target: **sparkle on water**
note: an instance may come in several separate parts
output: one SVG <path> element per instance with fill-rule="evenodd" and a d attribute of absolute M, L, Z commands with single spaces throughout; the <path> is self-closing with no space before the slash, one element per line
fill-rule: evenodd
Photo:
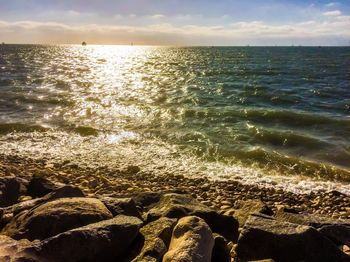
<path fill-rule="evenodd" d="M 350 100 L 343 86 L 334 89 L 343 100 L 333 98 L 313 104 L 315 96 L 324 97 L 326 88 L 317 81 L 313 71 L 317 50 L 307 51 L 303 66 L 307 68 L 298 69 L 298 63 L 305 55 L 277 49 L 276 55 L 270 49 L 236 48 L 170 48 L 126 46 L 13 46 L 16 51 L 7 50 L 0 62 L 0 123 L 2 129 L 0 139 L 0 150 L 5 153 L 49 158 L 53 161 L 73 160 L 82 164 L 120 166 L 132 164 L 138 165 L 144 170 L 161 174 L 174 173 L 197 176 L 208 176 L 213 179 L 238 179 L 245 183 L 258 183 L 268 186 L 281 187 L 292 191 L 318 189 L 336 189 L 350 194 L 349 181 L 349 144 L 343 136 L 350 132 L 350 121 L 347 112 Z M 332 79 L 333 70 L 326 81 L 346 85 L 350 80 Z M 297 57 L 288 64 L 282 58 L 286 54 L 286 58 Z M 336 61 L 329 68 L 335 67 Z"/>

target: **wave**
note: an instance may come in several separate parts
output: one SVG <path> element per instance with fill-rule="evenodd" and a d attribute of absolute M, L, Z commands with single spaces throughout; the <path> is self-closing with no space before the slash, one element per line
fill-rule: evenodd
<path fill-rule="evenodd" d="M 36 132 L 45 132 L 49 130 L 49 128 L 40 125 L 36 125 L 17 123 L 0 123 L 0 134 L 6 134 L 14 132 L 21 132 L 25 133 Z"/>
<path fill-rule="evenodd" d="M 3 135 L 9 134 L 14 132 L 21 133 L 28 133 L 35 132 L 44 133 L 50 131 L 57 130 L 58 128 L 45 126 L 36 124 L 11 123 L 0 123 L 0 134 Z M 95 136 L 99 135 L 100 131 L 92 127 L 86 126 L 81 126 L 69 125 L 64 128 L 60 128 L 59 129 L 78 134 L 81 136 Z"/>

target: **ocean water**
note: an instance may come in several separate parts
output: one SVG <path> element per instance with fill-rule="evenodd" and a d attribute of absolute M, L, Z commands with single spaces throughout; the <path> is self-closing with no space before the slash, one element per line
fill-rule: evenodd
<path fill-rule="evenodd" d="M 96 166 L 103 165 L 119 167 L 138 164 L 143 171 L 163 174 L 180 173 L 189 176 L 207 176 L 213 179 L 236 179 L 244 182 L 284 188 L 293 191 L 320 190 L 336 189 L 350 194 L 350 47 L 147 47 L 125 46 L 78 46 L 0 45 L 0 153 L 43 158 L 53 161 L 69 160 L 84 165 Z"/>

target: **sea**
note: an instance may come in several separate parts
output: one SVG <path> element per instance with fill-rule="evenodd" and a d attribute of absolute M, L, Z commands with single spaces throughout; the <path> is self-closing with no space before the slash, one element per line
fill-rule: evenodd
<path fill-rule="evenodd" d="M 190 177 L 207 177 L 213 180 L 237 180 L 242 183 L 277 188 L 293 192 L 337 190 L 350 195 L 350 47 L 172 47 L 73 45 L 7 45 L 0 45 L 0 154 L 43 159 L 53 163 L 73 162 L 83 166 L 95 167 L 106 166 L 119 169 L 132 165 L 139 166 L 142 172 L 159 175 L 178 174 Z"/>

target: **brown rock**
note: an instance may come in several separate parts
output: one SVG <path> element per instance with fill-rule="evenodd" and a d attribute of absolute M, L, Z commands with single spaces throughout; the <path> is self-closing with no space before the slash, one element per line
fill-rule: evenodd
<path fill-rule="evenodd" d="M 0 207 L 6 207 L 15 204 L 18 200 L 20 193 L 20 184 L 16 178 L 11 176 L 7 177 L 0 177 Z"/>
<path fill-rule="evenodd" d="M 180 219 L 174 229 L 170 245 L 168 252 L 164 255 L 163 262 L 211 262 L 212 250 L 214 245 L 214 241 L 211 230 L 204 220 L 198 217 L 192 216 L 188 216 Z"/>
<path fill-rule="evenodd" d="M 238 258 L 244 261 L 251 260 L 267 259 L 271 258 L 277 261 L 291 262 L 298 261 L 345 261 L 346 257 L 338 248 L 335 244 L 312 227 L 299 225 L 285 222 L 278 221 L 270 217 L 259 215 L 251 215 L 247 221 L 240 235 L 236 250 Z"/>
<path fill-rule="evenodd" d="M 177 218 L 181 218 L 187 216 L 197 216 L 203 218 L 210 227 L 212 231 L 217 233 L 223 236 L 227 239 L 231 241 L 237 241 L 238 233 L 238 222 L 233 217 L 220 214 L 197 201 L 191 197 L 186 195 L 171 193 L 169 194 L 164 194 L 161 198 L 159 202 L 146 214 L 146 221 L 153 221 L 161 217 Z"/>
<path fill-rule="evenodd" d="M 135 217 L 130 217 L 121 215 L 114 218 L 67 231 L 47 239 L 43 241 L 35 247 L 25 251 L 37 256 L 45 261 L 56 262 L 74 262 L 79 261 L 90 262 L 101 261 L 106 262 L 111 261 L 123 261 L 123 257 L 130 251 L 129 248 L 136 237 L 142 224 L 141 220 Z"/>
<path fill-rule="evenodd" d="M 112 218 L 112 215 L 101 201 L 97 199 L 87 198 L 63 198 L 40 205 L 28 211 L 23 211 L 13 218 L 5 227 L 2 231 L 2 233 L 16 239 L 26 238 L 30 240 L 47 238 L 68 230 L 106 219 Z"/>

